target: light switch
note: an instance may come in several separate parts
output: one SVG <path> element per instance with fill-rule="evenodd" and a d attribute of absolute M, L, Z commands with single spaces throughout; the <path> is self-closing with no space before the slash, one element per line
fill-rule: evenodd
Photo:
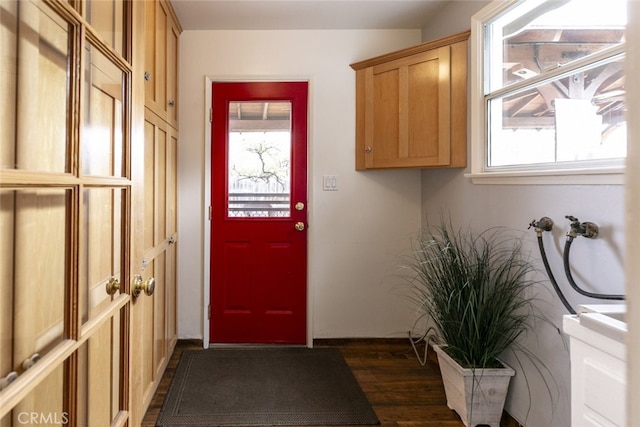
<path fill-rule="evenodd" d="M 337 191 L 338 189 L 337 175 L 324 175 L 323 178 L 323 191 Z"/>

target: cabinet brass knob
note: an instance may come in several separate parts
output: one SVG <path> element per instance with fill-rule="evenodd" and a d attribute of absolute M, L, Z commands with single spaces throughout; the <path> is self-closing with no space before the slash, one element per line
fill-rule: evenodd
<path fill-rule="evenodd" d="M 147 296 L 151 296 L 154 292 L 155 288 L 155 280 L 152 276 L 144 282 L 141 275 L 135 275 L 134 277 L 132 295 L 136 299 L 143 291 Z"/>
<path fill-rule="evenodd" d="M 120 288 L 120 284 L 118 280 L 114 277 L 112 277 L 106 285 L 106 292 L 108 295 L 112 295 L 116 293 Z"/>
<path fill-rule="evenodd" d="M 365 149 L 365 153 L 371 153 L 372 151 L 372 147 L 370 146 L 366 146 Z"/>

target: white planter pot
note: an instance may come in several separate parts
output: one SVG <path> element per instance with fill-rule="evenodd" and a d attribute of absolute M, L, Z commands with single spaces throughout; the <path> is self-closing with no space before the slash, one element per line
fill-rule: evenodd
<path fill-rule="evenodd" d="M 458 413 L 466 427 L 475 426 L 479 424 L 499 427 L 511 376 L 516 372 L 505 364 L 505 368 L 477 369 L 473 370 L 462 367 L 439 346 L 433 346 L 436 352 L 445 390 L 448 407 Z"/>

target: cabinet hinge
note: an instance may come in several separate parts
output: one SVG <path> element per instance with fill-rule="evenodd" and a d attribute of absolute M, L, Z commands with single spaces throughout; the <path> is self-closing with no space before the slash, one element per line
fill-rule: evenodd
<path fill-rule="evenodd" d="M 209 303 L 208 308 L 208 312 L 207 316 L 209 316 L 206 318 L 211 319 L 211 306 Z"/>
<path fill-rule="evenodd" d="M 213 110 L 211 107 L 209 110 L 209 121 L 212 122 L 213 122 Z"/>
<path fill-rule="evenodd" d="M 211 222 L 212 218 L 212 206 L 209 206 L 208 211 L 208 218 Z"/>

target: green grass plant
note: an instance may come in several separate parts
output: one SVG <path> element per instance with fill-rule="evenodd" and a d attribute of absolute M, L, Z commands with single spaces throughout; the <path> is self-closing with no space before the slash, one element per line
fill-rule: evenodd
<path fill-rule="evenodd" d="M 428 318 L 433 326 L 428 330 L 440 344 L 446 344 L 446 351 L 465 368 L 491 368 L 500 366 L 498 359 L 501 353 L 512 348 L 526 332 L 535 316 L 533 302 L 536 296 L 530 289 L 535 282 L 530 279 L 534 265 L 523 256 L 521 241 L 507 234 L 505 228 L 493 228 L 477 234 L 468 229 L 454 229 L 449 222 L 443 222 L 439 225 L 427 227 L 413 243 L 413 250 L 406 266 L 415 274 L 410 282 L 410 298 L 421 315 Z"/>

